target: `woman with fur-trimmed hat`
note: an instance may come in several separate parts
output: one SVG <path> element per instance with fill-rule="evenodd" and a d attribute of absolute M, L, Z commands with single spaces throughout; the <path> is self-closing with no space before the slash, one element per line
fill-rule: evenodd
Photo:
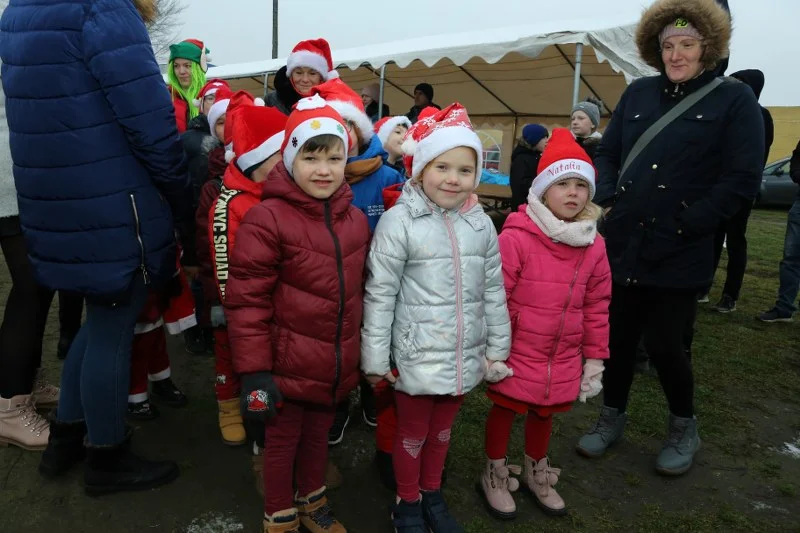
<path fill-rule="evenodd" d="M 689 470 L 700 444 L 693 402 L 694 384 L 691 363 L 682 346 L 685 324 L 693 324 L 697 294 L 713 277 L 713 239 L 717 227 L 754 199 L 760 185 L 764 149 L 763 118 L 753 92 L 745 84 L 727 79 L 661 130 L 619 176 L 635 144 L 650 126 L 690 95 L 716 82 L 715 67 L 728 53 L 731 30 L 729 14 L 714 0 L 658 0 L 644 12 L 635 37 L 641 57 L 661 74 L 634 81 L 622 95 L 594 159 L 599 178 L 595 202 L 608 210 L 605 221 L 606 241 L 613 282 L 610 315 L 610 357 L 604 375 L 604 402 L 599 420 L 577 445 L 577 452 L 588 457 L 599 457 L 622 436 L 639 338 L 644 335 L 645 346 L 656 369 L 670 409 L 667 440 L 656 462 L 656 470 L 663 475 L 680 475 Z"/>

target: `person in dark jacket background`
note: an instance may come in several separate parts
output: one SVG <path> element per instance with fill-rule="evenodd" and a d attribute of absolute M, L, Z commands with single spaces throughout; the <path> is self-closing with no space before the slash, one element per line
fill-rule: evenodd
<path fill-rule="evenodd" d="M 714 271 L 716 272 L 721 256 L 723 245 L 727 240 L 727 249 L 728 261 L 726 271 L 726 279 L 722 295 L 719 301 L 713 308 L 719 312 L 728 313 L 736 310 L 736 303 L 739 297 L 747 262 L 747 244 L 746 235 L 747 225 L 752 208 L 752 204 L 747 204 L 731 218 L 718 229 L 714 243 Z M 744 70 L 732 74 L 731 77 L 740 80 L 752 89 L 758 100 L 764 87 L 764 74 L 759 70 Z M 774 124 L 771 114 L 765 107 L 760 106 L 764 127 L 764 146 L 763 163 L 766 165 L 774 138 Z M 709 286 L 698 302 L 708 302 Z"/>
<path fill-rule="evenodd" d="M 374 124 L 384 117 L 390 117 L 390 109 L 388 105 L 384 103 L 382 106 L 382 113 L 379 114 L 380 86 L 377 82 L 366 86 L 361 91 L 361 97 L 365 110 L 371 121 Z"/>
<path fill-rule="evenodd" d="M 572 110 L 571 117 L 570 128 L 578 143 L 593 161 L 598 147 L 602 138 L 602 134 L 598 130 L 600 123 L 601 112 L 600 107 L 595 101 L 587 100 L 576 103 Z"/>
<path fill-rule="evenodd" d="M 176 270 L 175 226 L 183 242 L 191 240 L 185 222 L 190 216 L 190 198 L 185 161 L 170 96 L 157 63 L 144 22 L 156 19 L 155 0 L 76 0 L 68 4 L 55 0 L 11 0 L 0 20 L 0 55 L 21 224 L 37 279 L 48 288 L 80 292 L 87 297 L 87 317 L 70 350 L 63 368 L 59 404 L 39 470 L 47 477 L 61 475 L 81 460 L 87 439 L 84 485 L 90 494 L 155 487 L 175 479 L 179 468 L 171 461 L 152 462 L 135 456 L 130 449 L 131 432 L 125 424 L 132 338 L 136 320 L 150 289 L 168 285 Z"/>
<path fill-rule="evenodd" d="M 794 313 L 797 309 L 796 301 L 800 290 L 800 191 L 797 196 L 788 214 L 784 245 L 783 256 L 779 270 L 779 283 L 778 296 L 774 307 L 758 315 L 759 320 L 770 323 L 779 322 L 791 322 Z M 790 161 L 790 177 L 794 183 L 800 184 L 800 142 L 798 142 Z"/>
<path fill-rule="evenodd" d="M 695 313 L 697 294 L 713 277 L 713 237 L 718 226 L 754 200 L 760 184 L 764 152 L 763 119 L 752 89 L 736 81 L 722 81 L 721 85 L 665 127 L 628 166 L 625 175 L 618 175 L 638 138 L 663 115 L 694 92 L 717 80 L 713 70 L 728 53 L 731 31 L 730 15 L 713 0 L 657 0 L 642 16 L 635 39 L 642 58 L 662 74 L 635 80 L 624 92 L 607 127 L 593 163 L 599 172 L 595 202 L 608 209 L 605 222 L 607 249 L 613 277 L 612 300 L 610 310 L 610 357 L 604 373 L 604 403 L 598 423 L 578 443 L 577 452 L 588 457 L 599 457 L 622 436 L 639 340 L 643 334 L 650 360 L 655 366 L 670 409 L 668 438 L 657 459 L 656 470 L 663 475 L 679 475 L 689 470 L 700 443 L 694 411 L 694 384 L 691 363 L 684 350 L 684 329 Z"/>
<path fill-rule="evenodd" d="M 516 211 L 522 205 L 527 205 L 527 197 L 533 180 L 537 174 L 538 164 L 549 137 L 547 129 L 539 124 L 528 124 L 523 128 L 521 137 L 511 156 L 510 185 L 512 194 L 511 203 L 512 212 Z"/>
<path fill-rule="evenodd" d="M 406 115 L 413 125 L 419 118 L 420 112 L 427 107 L 433 107 L 441 111 L 441 107 L 434 103 L 433 104 L 434 92 L 433 87 L 427 83 L 420 83 L 415 87 L 413 95 L 414 97 L 414 104 Z"/>

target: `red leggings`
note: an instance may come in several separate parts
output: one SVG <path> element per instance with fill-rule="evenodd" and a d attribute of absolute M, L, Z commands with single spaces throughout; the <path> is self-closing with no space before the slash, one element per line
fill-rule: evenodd
<path fill-rule="evenodd" d="M 223 327 L 214 329 L 215 346 L 214 347 L 216 380 L 215 389 L 216 397 L 218 401 L 224 401 L 234 399 L 239 397 L 240 389 L 240 380 L 237 374 L 233 370 L 232 356 L 229 341 L 227 329 Z"/>
<path fill-rule="evenodd" d="M 283 405 L 277 416 L 266 423 L 263 476 L 265 489 L 265 512 L 269 515 L 294 507 L 295 481 L 297 492 L 300 496 L 305 496 L 324 487 L 328 455 L 328 432 L 334 421 L 335 407 L 307 404 L 284 399 Z"/>
<path fill-rule="evenodd" d="M 374 387 L 374 394 L 377 418 L 376 439 L 376 446 L 377 450 L 388 454 L 392 454 L 397 430 L 397 411 L 395 403 L 395 394 L 392 386 L 388 381 L 383 380 Z"/>
<path fill-rule="evenodd" d="M 395 398 L 397 409 L 397 430 L 394 447 L 393 463 L 397 485 L 397 496 L 403 500 L 413 502 L 419 499 L 420 490 L 427 491 L 439 490 L 441 486 L 441 477 L 450 443 L 451 428 L 463 402 L 463 396 L 442 396 L 436 395 L 412 396 L 396 391 Z"/>
<path fill-rule="evenodd" d="M 485 430 L 485 449 L 487 457 L 494 460 L 502 459 L 506 457 L 513 424 L 516 414 L 513 410 L 494 404 L 488 417 Z M 546 456 L 552 431 L 552 415 L 542 417 L 533 411 L 528 411 L 525 427 L 525 453 L 529 458 L 539 461 Z"/>
<path fill-rule="evenodd" d="M 166 343 L 166 335 L 163 327 L 159 326 L 151 331 L 134 335 L 131 354 L 131 366 L 129 396 L 129 402 L 141 402 L 148 399 L 148 378 L 153 381 L 163 380 L 171 376 L 170 363 Z"/>

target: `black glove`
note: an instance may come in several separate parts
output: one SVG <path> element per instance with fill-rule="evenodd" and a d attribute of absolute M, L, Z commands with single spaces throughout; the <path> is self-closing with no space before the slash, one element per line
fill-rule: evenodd
<path fill-rule="evenodd" d="M 274 417 L 282 405 L 283 399 L 279 389 L 268 372 L 245 374 L 241 376 L 241 411 L 244 419 L 263 423 L 269 418 Z"/>

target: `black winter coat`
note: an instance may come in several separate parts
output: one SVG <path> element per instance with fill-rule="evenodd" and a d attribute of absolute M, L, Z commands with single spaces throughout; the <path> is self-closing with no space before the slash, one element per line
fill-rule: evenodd
<path fill-rule="evenodd" d="M 275 73 L 274 86 L 276 88 L 265 96 L 265 103 L 267 107 L 275 107 L 287 116 L 291 113 L 293 105 L 301 98 L 292 85 L 290 80 L 287 75 L 287 68 L 284 66 Z"/>
<path fill-rule="evenodd" d="M 383 104 L 382 108 L 383 112 L 381 117 L 379 119 L 378 106 L 378 102 L 373 101 L 366 109 L 365 111 L 368 116 L 373 124 L 377 122 L 381 118 L 390 116 L 390 109 L 387 104 Z"/>
<path fill-rule="evenodd" d="M 598 135 L 593 136 L 586 137 L 584 138 L 580 137 L 576 137 L 576 141 L 584 150 L 593 162 L 602 138 Z"/>
<path fill-rule="evenodd" d="M 645 149 L 629 168 L 617 192 L 618 172 L 636 141 L 650 125 L 687 95 L 713 80 L 714 74 L 709 72 L 684 84 L 674 85 L 663 75 L 636 80 L 625 90 L 605 132 L 594 161 L 598 174 L 596 203 L 612 207 L 605 220 L 606 243 L 614 282 L 627 285 L 673 288 L 701 288 L 711 283 L 714 263 L 713 240 L 716 229 L 748 202 L 752 202 L 759 188 L 763 169 L 764 135 L 760 109 L 752 91 L 739 81 L 728 80 L 664 129 Z"/>
<path fill-rule="evenodd" d="M 197 208 L 199 201 L 201 189 L 208 178 L 209 168 L 209 153 L 221 143 L 210 133 L 208 118 L 201 114 L 191 120 L 188 125 L 187 130 L 182 136 L 184 150 L 188 161 L 190 182 L 192 187 L 193 197 L 193 213 Z"/>
<path fill-rule="evenodd" d="M 533 180 L 538 173 L 538 166 L 542 153 L 523 146 L 517 146 L 512 153 L 511 159 L 510 184 L 512 194 L 511 203 L 512 212 L 516 212 L 519 206 L 526 204 L 529 191 Z"/>

